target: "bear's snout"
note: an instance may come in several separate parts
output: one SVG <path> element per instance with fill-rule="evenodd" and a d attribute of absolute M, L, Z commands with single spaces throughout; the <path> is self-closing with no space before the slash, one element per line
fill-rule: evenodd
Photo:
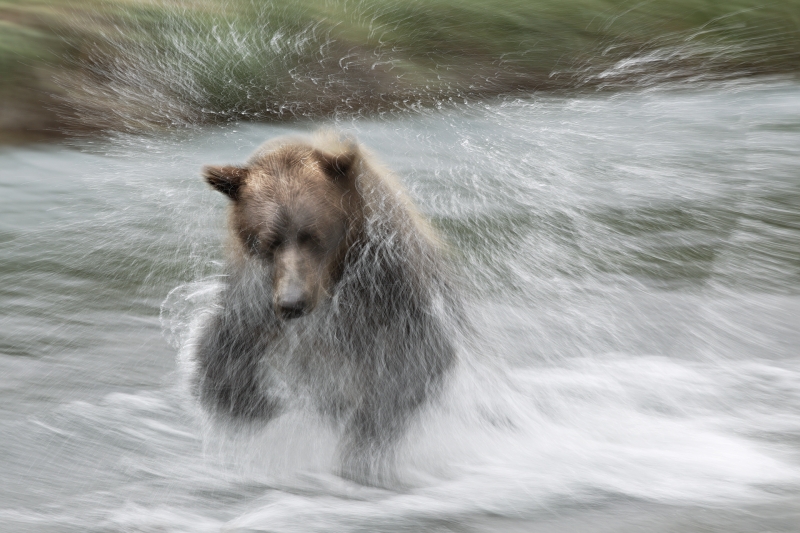
<path fill-rule="evenodd" d="M 279 318 L 286 320 L 298 318 L 308 313 L 314 307 L 313 288 L 313 278 L 310 274 L 311 269 L 300 250 L 293 246 L 287 246 L 276 254 L 274 278 L 274 301 L 275 311 Z"/>
<path fill-rule="evenodd" d="M 297 318 L 307 313 L 309 309 L 308 300 L 300 290 L 291 289 L 276 299 L 276 309 L 281 318 L 287 320 Z"/>

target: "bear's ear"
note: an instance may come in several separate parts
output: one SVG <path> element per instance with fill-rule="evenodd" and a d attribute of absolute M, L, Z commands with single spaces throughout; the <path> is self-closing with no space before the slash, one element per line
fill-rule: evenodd
<path fill-rule="evenodd" d="M 213 187 L 233 200 L 237 200 L 240 187 L 244 181 L 248 173 L 248 169 L 234 166 L 209 166 L 203 167 L 203 175 L 206 181 Z"/>
<path fill-rule="evenodd" d="M 329 154 L 315 149 L 315 153 L 321 164 L 323 171 L 334 180 L 341 180 L 349 177 L 357 158 L 357 153 L 355 149 L 352 149 L 339 154 Z"/>

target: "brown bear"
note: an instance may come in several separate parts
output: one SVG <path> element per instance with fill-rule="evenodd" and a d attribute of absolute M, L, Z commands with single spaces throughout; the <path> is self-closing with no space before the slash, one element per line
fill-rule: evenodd
<path fill-rule="evenodd" d="M 436 237 L 387 170 L 382 169 L 368 153 L 354 141 L 323 133 L 313 139 L 281 138 L 262 145 L 244 166 L 206 166 L 203 171 L 207 183 L 230 198 L 230 240 L 225 282 L 212 315 L 203 328 L 196 345 L 194 390 L 202 405 L 213 415 L 244 422 L 265 422 L 294 407 L 312 408 L 343 429 L 341 474 L 365 483 L 380 483 L 394 445 L 418 409 L 442 388 L 443 379 L 456 362 L 456 340 L 461 324 L 458 302 L 450 283 Z"/>

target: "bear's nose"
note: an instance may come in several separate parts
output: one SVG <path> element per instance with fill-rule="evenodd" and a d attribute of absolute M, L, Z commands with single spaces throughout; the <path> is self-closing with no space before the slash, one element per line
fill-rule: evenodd
<path fill-rule="evenodd" d="M 279 298 L 277 302 L 277 309 L 282 318 L 287 320 L 297 318 L 306 313 L 308 308 L 307 301 L 303 294 L 299 291 L 292 291 L 290 290 Z"/>
<path fill-rule="evenodd" d="M 288 320 L 300 317 L 306 312 L 306 307 L 304 302 L 299 302 L 292 305 L 280 305 L 279 310 L 282 318 Z"/>

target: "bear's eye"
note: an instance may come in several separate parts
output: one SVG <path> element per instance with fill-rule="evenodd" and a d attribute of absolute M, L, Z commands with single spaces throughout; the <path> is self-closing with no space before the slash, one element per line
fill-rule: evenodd
<path fill-rule="evenodd" d="M 315 245 L 319 244 L 319 240 L 316 236 L 311 233 L 303 231 L 303 232 L 298 233 L 297 238 L 297 243 L 302 246 L 311 245 Z"/>
<path fill-rule="evenodd" d="M 256 254 L 260 251 L 261 245 L 261 240 L 257 236 L 251 235 L 246 238 L 246 242 L 247 246 L 251 253 Z"/>
<path fill-rule="evenodd" d="M 279 237 L 276 237 L 269 240 L 264 243 L 264 248 L 267 252 L 272 253 L 279 247 L 283 244 L 283 239 Z"/>

